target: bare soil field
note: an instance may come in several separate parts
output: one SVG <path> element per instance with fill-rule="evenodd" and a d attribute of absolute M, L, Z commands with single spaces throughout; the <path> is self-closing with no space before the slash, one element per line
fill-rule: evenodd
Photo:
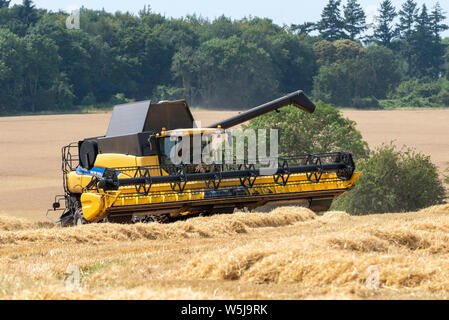
<path fill-rule="evenodd" d="M 404 110 L 374 111 L 343 111 L 344 115 L 352 120 L 356 121 L 358 129 L 372 148 L 385 142 L 388 143 L 392 141 L 399 147 L 405 145 L 412 147 L 425 154 L 431 156 L 432 162 L 436 164 L 442 171 L 449 167 L 449 109 L 406 109 Z"/>
<path fill-rule="evenodd" d="M 278 208 L 270 213 L 239 213 L 232 215 L 197 218 L 172 224 L 124 225 L 102 224 L 63 229 L 44 220 L 45 211 L 51 205 L 54 195 L 62 193 L 60 148 L 72 141 L 105 134 L 110 114 L 95 114 L 13 117 L 0 117 L 0 299 L 220 299 L 317 299 L 321 298 L 380 299 L 449 299 L 449 204 L 413 213 L 353 217 L 343 212 L 330 212 L 320 217 L 307 209 L 295 207 Z M 359 129 L 372 148 L 384 142 L 394 141 L 399 146 L 405 144 L 431 156 L 433 161 L 443 170 L 449 160 L 449 110 L 348 111 L 343 114 L 356 122 Z M 193 112 L 204 126 L 236 112 Z M 73 270 L 79 270 L 79 286 L 70 286 Z"/>

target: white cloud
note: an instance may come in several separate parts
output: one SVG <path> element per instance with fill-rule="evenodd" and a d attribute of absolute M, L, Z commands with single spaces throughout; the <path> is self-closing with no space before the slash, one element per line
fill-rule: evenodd
<path fill-rule="evenodd" d="M 379 13 L 377 5 L 370 5 L 365 8 L 365 12 L 367 17 L 367 24 L 371 24 L 375 23 Z"/>

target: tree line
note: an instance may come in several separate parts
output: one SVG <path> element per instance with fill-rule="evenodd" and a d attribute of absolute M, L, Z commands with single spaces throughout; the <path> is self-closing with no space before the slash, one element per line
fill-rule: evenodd
<path fill-rule="evenodd" d="M 380 2 L 378 20 L 372 25 L 367 25 L 365 13 L 357 0 L 330 0 L 323 10 L 320 21 L 288 26 L 280 26 L 265 18 L 246 18 L 235 20 L 222 16 L 212 21 L 195 15 L 177 19 L 165 17 L 145 7 L 137 14 L 91 10 L 82 7 L 80 14 L 80 29 L 68 29 L 66 25 L 67 13 L 36 8 L 32 0 L 23 0 L 22 4 L 11 5 L 9 0 L 0 0 L 0 114 L 12 114 L 64 110 L 76 110 L 78 106 L 107 105 L 145 99 L 160 100 L 186 98 L 191 105 L 226 108 L 243 108 L 253 106 L 301 88 L 315 99 L 341 107 L 372 108 L 389 108 L 401 106 L 449 106 L 449 68 L 448 39 L 443 39 L 442 34 L 447 28 L 445 14 L 437 2 L 430 9 L 425 5 L 419 7 L 414 0 L 406 0 L 400 8 L 394 8 L 390 0 Z"/>

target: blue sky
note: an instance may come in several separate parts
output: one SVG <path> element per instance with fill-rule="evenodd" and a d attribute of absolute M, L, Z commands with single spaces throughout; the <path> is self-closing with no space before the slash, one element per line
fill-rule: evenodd
<path fill-rule="evenodd" d="M 179 17 L 194 13 L 212 19 L 223 14 L 236 19 L 251 15 L 261 17 L 267 17 L 271 19 L 279 25 L 288 24 L 286 25 L 302 23 L 308 21 L 318 21 L 322 10 L 329 0 L 222 0 L 218 1 L 210 0 L 110 0 L 70 0 L 66 1 L 48 0 L 33 0 L 37 7 L 56 11 L 60 9 L 65 10 L 71 10 L 83 6 L 90 9 L 104 9 L 109 12 L 122 11 L 128 11 L 136 13 L 146 5 L 150 5 L 153 11 L 164 15 L 168 17 Z M 377 8 L 381 0 L 359 0 L 369 17 L 374 16 Z M 440 0 L 440 4 L 446 12 L 449 12 L 449 1 L 445 0 Z M 418 0 L 419 5 L 426 3 L 427 7 L 432 7 L 437 2 L 433 0 L 428 1 Z M 405 0 L 391 0 L 398 9 Z M 23 0 L 12 0 L 12 4 L 21 3 Z M 343 4 L 347 1 L 343 0 Z"/>

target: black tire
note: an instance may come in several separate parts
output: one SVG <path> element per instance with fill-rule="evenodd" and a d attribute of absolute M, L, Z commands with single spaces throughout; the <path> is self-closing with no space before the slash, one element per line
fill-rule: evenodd
<path fill-rule="evenodd" d="M 74 225 L 73 221 L 74 222 L 72 217 L 69 218 L 61 219 L 60 224 L 61 222 L 61 227 L 64 228 L 73 226 Z"/>
<path fill-rule="evenodd" d="M 80 226 L 88 223 L 88 221 L 83 217 L 82 208 L 78 208 L 75 212 L 73 220 L 73 225 L 76 226 Z"/>

